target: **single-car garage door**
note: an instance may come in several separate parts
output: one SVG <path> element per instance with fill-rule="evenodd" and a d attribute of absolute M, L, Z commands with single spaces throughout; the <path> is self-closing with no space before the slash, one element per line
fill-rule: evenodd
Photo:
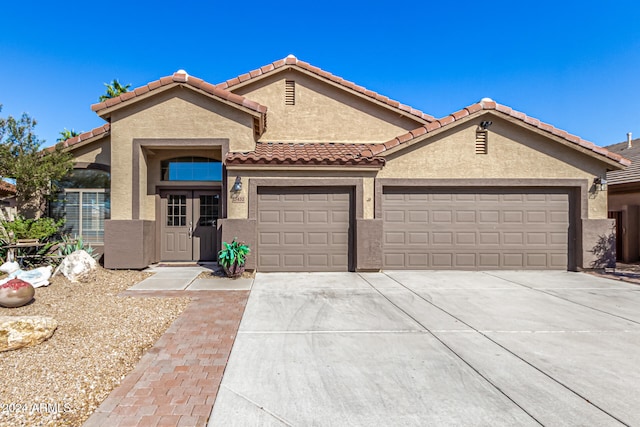
<path fill-rule="evenodd" d="M 384 187 L 382 201 L 384 228 L 383 249 L 383 267 L 387 269 L 568 269 L 569 203 L 569 194 L 567 190 L 544 189 L 464 189 L 454 190 L 448 189 L 400 188 Z"/>
<path fill-rule="evenodd" d="M 258 188 L 258 199 L 257 223 L 258 231 L 258 271 L 348 271 L 350 263 L 349 252 L 350 210 L 350 194 L 347 189 L 330 192 L 306 188 L 289 189 L 273 188 Z"/>

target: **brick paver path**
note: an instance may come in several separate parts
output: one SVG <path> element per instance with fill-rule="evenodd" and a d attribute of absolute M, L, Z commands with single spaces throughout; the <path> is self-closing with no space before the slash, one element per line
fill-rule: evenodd
<path fill-rule="evenodd" d="M 155 344 L 142 358 L 136 367 L 107 398 L 87 421 L 84 427 L 106 426 L 113 427 L 136 426 L 206 426 L 239 325 L 249 295 L 249 291 L 184 291 L 136 292 L 128 291 L 126 295 L 151 296 L 190 296 L 193 300 L 181 315 Z"/>

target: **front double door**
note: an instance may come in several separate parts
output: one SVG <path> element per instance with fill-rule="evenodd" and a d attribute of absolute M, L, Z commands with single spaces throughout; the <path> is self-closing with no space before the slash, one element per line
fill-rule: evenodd
<path fill-rule="evenodd" d="M 161 193 L 161 210 L 160 214 L 161 234 L 161 261 L 212 261 L 216 259 L 217 247 L 217 220 L 220 214 L 220 192 L 203 190 L 166 190 Z"/>

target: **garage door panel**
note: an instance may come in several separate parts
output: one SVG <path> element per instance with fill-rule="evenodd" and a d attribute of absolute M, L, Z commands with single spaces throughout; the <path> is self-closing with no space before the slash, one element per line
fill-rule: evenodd
<path fill-rule="evenodd" d="M 455 263 L 456 268 L 460 268 L 464 269 L 469 268 L 474 268 L 477 264 L 477 257 L 475 253 L 455 253 Z"/>
<path fill-rule="evenodd" d="M 462 210 L 464 211 L 456 211 L 455 220 L 456 218 L 456 223 L 462 224 L 465 223 L 475 224 L 477 220 L 476 219 L 476 212 L 474 211 Z"/>
<path fill-rule="evenodd" d="M 287 245 L 304 245 L 304 233 L 300 232 L 285 232 L 284 234 L 283 232 L 284 240 L 284 244 Z"/>
<path fill-rule="evenodd" d="M 457 233 L 456 234 L 456 244 L 459 245 L 470 245 L 475 246 L 477 243 L 476 233 L 472 232 L 459 232 Z"/>
<path fill-rule="evenodd" d="M 259 214 L 259 218 L 260 222 L 265 223 L 276 223 L 276 224 L 280 222 L 280 212 L 276 211 L 260 211 Z"/>
<path fill-rule="evenodd" d="M 408 235 L 408 242 L 411 244 L 427 244 L 429 241 L 429 234 L 425 232 L 409 232 Z M 404 243 L 405 239 L 403 237 L 402 243 Z"/>
<path fill-rule="evenodd" d="M 519 269 L 525 267 L 524 258 L 524 254 L 520 253 L 504 253 L 503 256 L 503 265 L 508 268 Z"/>
<path fill-rule="evenodd" d="M 432 223 L 437 224 L 448 224 L 452 223 L 452 212 L 450 211 L 443 211 L 437 210 L 432 212 Z"/>
<path fill-rule="evenodd" d="M 548 259 L 547 254 L 541 253 L 527 253 L 527 267 L 532 268 L 545 268 L 548 264 Z"/>
<path fill-rule="evenodd" d="M 478 257 L 479 262 L 478 266 L 482 268 L 493 269 L 500 267 L 500 253 L 481 253 Z"/>
<path fill-rule="evenodd" d="M 283 194 L 282 197 L 282 201 L 289 202 L 297 202 L 295 201 L 303 202 L 304 200 L 304 195 L 302 194 L 297 194 L 294 193 L 290 194 Z"/>
<path fill-rule="evenodd" d="M 432 245 L 451 245 L 453 241 L 453 233 L 451 232 L 433 232 L 432 235 Z"/>
<path fill-rule="evenodd" d="M 291 189 L 286 190 L 263 188 L 258 191 L 258 270 L 263 271 L 348 271 L 349 264 L 350 194 L 346 191 L 338 193 L 332 193 Z"/>
<path fill-rule="evenodd" d="M 259 235 L 258 241 L 260 245 L 279 245 L 280 243 L 280 234 L 278 233 L 261 232 Z"/>
<path fill-rule="evenodd" d="M 329 213 L 325 210 L 308 210 L 307 213 L 307 224 L 327 224 L 329 221 Z"/>
<path fill-rule="evenodd" d="M 467 269 L 548 268 L 567 269 L 568 254 L 569 210 L 569 196 L 566 190 L 531 189 L 518 193 L 509 188 L 481 190 L 459 189 L 449 194 L 437 189 L 398 190 L 384 188 L 382 197 L 383 239 L 383 267 L 402 269 L 458 268 Z M 432 221 L 409 221 L 423 217 Z"/>
<path fill-rule="evenodd" d="M 498 245 L 500 242 L 500 234 L 497 232 L 480 232 L 479 234 L 480 240 L 479 238 L 479 243 L 482 245 Z"/>
<path fill-rule="evenodd" d="M 453 253 L 432 253 L 432 266 L 435 268 L 454 268 L 453 261 Z M 417 267 L 419 265 L 413 265 L 413 267 Z"/>
<path fill-rule="evenodd" d="M 387 211 L 389 212 L 385 212 L 384 219 L 387 222 L 393 222 L 404 223 L 405 221 L 405 212 L 403 211 Z"/>
<path fill-rule="evenodd" d="M 479 210 L 478 215 L 479 219 L 478 223 L 483 224 L 495 224 L 499 223 L 500 215 L 499 211 L 491 210 Z"/>
<path fill-rule="evenodd" d="M 562 268 L 566 268 L 568 262 L 568 258 L 566 254 L 553 253 L 549 255 L 549 262 L 552 267 Z"/>
<path fill-rule="evenodd" d="M 304 224 L 304 211 L 285 211 L 284 213 L 283 211 L 284 220 L 286 223 L 291 224 Z M 278 218 L 279 220 L 279 215 Z"/>

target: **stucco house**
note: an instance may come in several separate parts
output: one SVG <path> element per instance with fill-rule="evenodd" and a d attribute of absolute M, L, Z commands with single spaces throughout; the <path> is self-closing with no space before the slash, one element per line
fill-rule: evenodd
<path fill-rule="evenodd" d="M 632 162 L 630 166 L 623 170 L 615 170 L 607 172 L 608 192 L 608 202 L 609 218 L 616 220 L 616 249 L 617 259 L 624 262 L 636 262 L 640 260 L 640 139 L 633 140 L 629 133 L 627 141 L 611 145 L 605 149 L 623 156 Z"/>
<path fill-rule="evenodd" d="M 440 119 L 436 118 L 322 70 L 291 56 L 215 85 L 180 71 L 91 107 L 107 124 L 63 143 L 76 159 L 76 179 L 69 179 L 63 200 L 54 207 L 61 215 L 73 216 L 75 231 L 103 249 L 106 268 L 142 268 L 154 262 L 214 260 L 221 241 L 243 240 L 253 248 L 246 267 L 263 271 L 352 271 L 389 269 L 576 269 L 592 267 L 612 229 L 613 220 L 607 218 L 607 193 L 598 185 L 608 172 L 622 169 L 630 163 L 623 157 L 487 98 Z"/>

